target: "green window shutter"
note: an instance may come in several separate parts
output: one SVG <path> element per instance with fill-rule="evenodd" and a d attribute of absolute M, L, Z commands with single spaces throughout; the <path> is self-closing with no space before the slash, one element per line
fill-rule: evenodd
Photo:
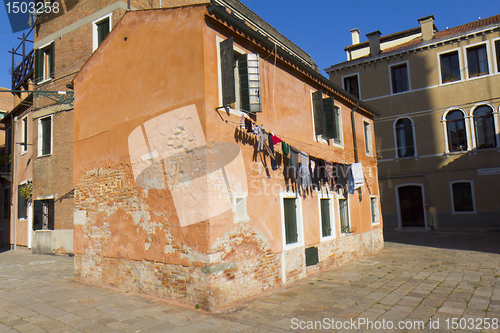
<path fill-rule="evenodd" d="M 53 42 L 50 46 L 49 60 L 50 68 L 50 77 L 53 78 L 55 77 L 55 43 Z"/>
<path fill-rule="evenodd" d="M 309 266 L 317 264 L 319 261 L 318 248 L 316 247 L 310 247 L 305 249 L 306 266 Z"/>
<path fill-rule="evenodd" d="M 43 49 L 39 49 L 35 50 L 35 79 L 34 77 L 35 83 L 39 82 L 43 80 L 43 66 L 44 54 Z"/>
<path fill-rule="evenodd" d="M 46 155 L 51 153 L 51 117 L 48 117 L 41 120 L 42 134 L 42 155 Z"/>
<path fill-rule="evenodd" d="M 259 54 L 244 54 L 239 57 L 238 63 L 240 82 L 241 110 L 248 111 L 253 113 L 258 112 L 262 112 L 260 95 L 261 91 L 260 86 L 260 79 Z"/>
<path fill-rule="evenodd" d="M 330 200 L 328 199 L 321 199 L 320 203 L 321 205 L 321 211 L 322 229 L 322 233 L 323 237 L 331 236 L 331 232 L 330 213 Z"/>
<path fill-rule="evenodd" d="M 322 90 L 318 90 L 312 94 L 313 103 L 314 125 L 315 135 L 322 135 L 324 134 L 323 127 L 324 122 L 323 115 L 323 105 Z"/>
<path fill-rule="evenodd" d="M 49 213 L 48 220 L 48 226 L 49 230 L 54 230 L 54 201 L 55 200 L 52 199 L 48 200 L 48 215 Z"/>
<path fill-rule="evenodd" d="M 326 139 L 333 139 L 337 141 L 339 139 L 338 130 L 338 113 L 334 104 L 334 98 L 330 97 L 323 100 L 323 133 L 324 131 L 323 138 Z"/>
<path fill-rule="evenodd" d="M 284 206 L 285 228 L 286 244 L 289 244 L 298 242 L 297 226 L 296 211 L 296 199 L 292 198 L 284 198 Z"/>
<path fill-rule="evenodd" d="M 27 202 L 24 196 L 21 195 L 21 189 L 25 186 L 23 185 L 19 185 L 18 188 L 18 218 L 26 218 L 27 214 Z"/>
<path fill-rule="evenodd" d="M 33 226 L 33 230 L 41 230 L 42 228 L 43 214 L 43 204 L 41 200 L 34 200 L 34 207 Z"/>
<path fill-rule="evenodd" d="M 230 105 L 236 101 L 235 88 L 234 65 L 233 37 L 231 37 L 220 43 L 220 50 L 221 72 L 222 94 L 223 106 L 227 106 Z"/>
<path fill-rule="evenodd" d="M 98 47 L 106 37 L 109 32 L 109 18 L 107 18 L 97 24 L 98 40 Z"/>

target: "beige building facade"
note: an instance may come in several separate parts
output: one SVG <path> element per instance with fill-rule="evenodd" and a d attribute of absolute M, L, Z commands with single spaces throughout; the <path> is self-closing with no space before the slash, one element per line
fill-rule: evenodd
<path fill-rule="evenodd" d="M 500 229 L 500 120 L 500 14 L 491 17 L 441 31 L 436 28 L 433 15 L 419 19 L 420 27 L 382 37 L 379 31 L 367 34 L 369 41 L 359 43 L 359 30 L 353 30 L 353 45 L 346 47 L 348 61 L 327 68 L 331 80 L 382 113 L 375 121 L 375 127 L 382 211 L 385 227 L 398 229 L 421 228 L 432 230 Z M 389 39 L 392 45 L 384 47 Z"/>

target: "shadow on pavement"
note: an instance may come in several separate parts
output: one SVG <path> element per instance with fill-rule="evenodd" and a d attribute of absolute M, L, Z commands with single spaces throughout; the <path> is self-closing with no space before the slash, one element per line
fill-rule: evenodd
<path fill-rule="evenodd" d="M 384 241 L 389 242 L 440 248 L 454 249 L 459 250 L 477 251 L 491 253 L 500 254 L 500 231 L 457 232 L 429 231 L 406 231 L 384 230 Z"/>

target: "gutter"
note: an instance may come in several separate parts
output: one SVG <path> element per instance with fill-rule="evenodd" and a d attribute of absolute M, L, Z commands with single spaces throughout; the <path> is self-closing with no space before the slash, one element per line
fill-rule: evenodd
<path fill-rule="evenodd" d="M 380 113 L 370 106 L 338 86 L 310 67 L 305 64 L 298 58 L 285 51 L 280 46 L 275 44 L 263 35 L 247 26 L 244 21 L 238 19 L 226 11 L 224 7 L 221 7 L 216 4 L 208 6 L 207 9 L 209 14 L 214 15 L 234 26 L 270 49 L 276 49 L 276 51 L 281 57 L 294 64 L 314 79 L 318 81 L 340 95 L 349 100 L 349 99 L 362 108 L 376 116 L 380 116 Z"/>

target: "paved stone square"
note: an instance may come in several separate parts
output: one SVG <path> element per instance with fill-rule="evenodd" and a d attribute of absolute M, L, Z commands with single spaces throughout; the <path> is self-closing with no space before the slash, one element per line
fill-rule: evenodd
<path fill-rule="evenodd" d="M 268 292 L 253 299 L 215 313 L 209 313 L 162 300 L 120 290 L 91 286 L 73 281 L 73 257 L 34 255 L 24 250 L 0 252 L 0 332 L 248 332 L 319 332 L 323 331 L 334 332 L 434 332 L 451 331 L 452 325 L 462 332 L 497 332 L 500 318 L 500 233 L 483 233 L 469 234 L 426 232 L 401 232 L 388 234 L 385 249 L 373 255 L 363 257 L 340 268 Z"/>

